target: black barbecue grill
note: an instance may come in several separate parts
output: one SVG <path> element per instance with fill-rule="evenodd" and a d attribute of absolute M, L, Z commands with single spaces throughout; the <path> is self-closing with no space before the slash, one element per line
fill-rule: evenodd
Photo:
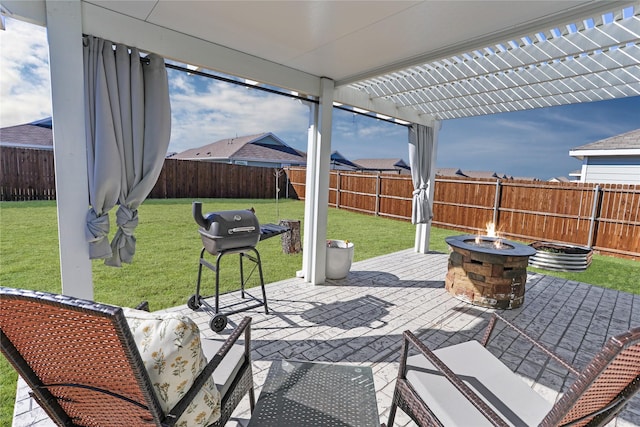
<path fill-rule="evenodd" d="M 188 300 L 187 306 L 193 310 L 203 307 L 212 317 L 210 324 L 211 329 L 218 332 L 224 329 L 227 323 L 227 317 L 219 311 L 219 282 L 220 260 L 224 255 L 237 253 L 240 257 L 240 286 L 241 296 L 244 300 L 246 295 L 258 302 L 253 305 L 247 306 L 227 312 L 227 315 L 263 306 L 268 315 L 268 309 L 261 262 L 259 253 L 255 247 L 259 241 L 281 234 L 288 231 L 287 227 L 271 224 L 260 225 L 257 218 L 252 210 L 241 210 L 212 212 L 202 215 L 202 203 L 193 201 L 192 210 L 194 219 L 199 226 L 199 232 L 203 245 L 200 255 L 196 287 L 196 291 Z M 201 279 L 203 265 L 215 273 L 215 305 L 212 307 L 201 294 Z M 262 294 L 262 301 L 245 292 L 245 285 L 257 267 Z M 245 258 L 254 263 L 254 267 L 245 279 L 243 262 Z M 204 258 L 205 253 L 215 256 L 216 260 L 215 266 Z"/>

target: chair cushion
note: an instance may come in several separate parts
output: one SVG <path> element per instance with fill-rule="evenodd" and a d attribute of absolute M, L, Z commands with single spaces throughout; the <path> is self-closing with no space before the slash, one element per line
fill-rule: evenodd
<path fill-rule="evenodd" d="M 207 360 L 202 351 L 199 329 L 191 319 L 178 313 L 170 313 L 160 314 L 125 308 L 124 313 L 142 359 L 161 406 L 166 414 L 178 402 L 189 389 L 197 376 L 207 364 Z M 209 425 L 220 417 L 220 394 L 211 378 L 202 388 L 176 423 L 178 427 Z"/>
<path fill-rule="evenodd" d="M 236 377 L 244 361 L 244 345 L 233 345 L 227 354 L 213 374 L 214 381 L 222 397 L 224 397 L 229 390 L 232 383 Z M 224 343 L 222 340 L 206 339 L 202 339 L 202 348 L 206 358 L 211 359 L 217 353 Z"/>
<path fill-rule="evenodd" d="M 477 341 L 470 341 L 433 351 L 437 356 L 477 394 L 510 424 L 515 426 L 538 425 L 553 405 L 538 394 Z M 417 355 L 407 358 L 407 380 L 425 403 L 445 426 L 478 426 L 491 425 L 487 419 L 422 355 Z"/>

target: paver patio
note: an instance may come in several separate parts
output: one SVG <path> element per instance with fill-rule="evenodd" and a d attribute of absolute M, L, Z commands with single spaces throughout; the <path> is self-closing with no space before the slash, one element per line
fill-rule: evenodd
<path fill-rule="evenodd" d="M 252 353 L 256 393 L 260 391 L 272 360 L 290 359 L 367 365 L 373 368 L 381 422 L 386 422 L 398 368 L 399 350 L 403 330 L 411 330 L 433 349 L 480 337 L 492 310 L 470 305 L 450 296 L 444 289 L 444 278 L 447 267 L 447 255 L 441 253 L 419 254 L 407 250 L 355 263 L 346 279 L 315 286 L 304 283 L 302 279 L 294 278 L 266 285 L 270 314 L 259 308 L 229 316 L 229 329 L 247 315 L 252 317 Z M 500 311 L 502 315 L 579 367 L 584 366 L 610 336 L 640 325 L 640 296 L 529 272 L 524 304 L 519 309 Z M 488 348 L 545 398 L 554 401 L 572 379 L 524 342 L 513 338 L 505 332 L 497 334 Z M 53 425 L 29 397 L 27 387 L 20 381 L 14 420 L 14 427 Z M 640 396 L 636 396 L 612 425 L 621 426 L 640 425 Z M 194 312 L 183 305 L 166 311 L 180 311 L 192 317 L 206 336 L 216 336 L 208 327 L 210 316 L 200 311 Z M 235 423 L 245 426 L 249 417 L 248 401 L 246 397 L 236 412 Z M 221 309 L 240 301 L 238 291 L 221 297 Z M 402 411 L 398 411 L 395 425 L 414 425 Z M 203 277 L 203 293 L 213 290 L 211 275 Z M 250 290 L 259 296 L 259 290 Z"/>

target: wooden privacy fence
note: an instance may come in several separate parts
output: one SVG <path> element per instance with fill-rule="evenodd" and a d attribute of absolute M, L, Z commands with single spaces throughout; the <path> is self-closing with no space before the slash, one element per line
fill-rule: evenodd
<path fill-rule="evenodd" d="M 551 241 L 591 247 L 603 253 L 636 259 L 640 258 L 640 186 L 607 184 L 554 183 L 525 181 L 437 177 L 434 191 L 434 225 L 473 234 L 484 232 L 487 223 L 494 222 L 498 231 L 504 236 L 526 241 Z M 332 171 L 330 175 L 329 205 L 336 207 L 383 216 L 407 220 L 411 219 L 411 200 L 413 187 L 410 176 L 401 175 Z M 292 186 L 300 198 L 304 198 L 305 168 L 289 168 L 287 172 Z"/>
<path fill-rule="evenodd" d="M 55 200 L 56 196 L 55 185 L 54 159 L 52 150 L 41 150 L 10 147 L 0 147 L 0 200 L 18 201 L 31 200 Z"/>
<path fill-rule="evenodd" d="M 271 168 L 255 167 L 196 161 L 170 159 L 165 159 L 162 171 L 149 197 L 156 198 L 275 198 L 276 184 L 275 169 Z M 279 177 L 281 183 L 284 177 Z M 279 186 L 284 188 L 284 184 Z"/>
<path fill-rule="evenodd" d="M 275 198 L 276 184 L 275 170 L 271 168 L 252 167 L 206 162 L 180 160 L 171 158 L 165 160 L 162 171 L 149 197 L 154 198 Z M 0 153 L 0 200 L 12 201 L 35 200 L 56 200 L 53 151 L 6 147 L 2 147 Z M 281 195 L 289 190 L 285 184 L 286 176 L 279 176 Z"/>
<path fill-rule="evenodd" d="M 440 177 L 436 179 L 434 202 L 434 225 L 475 234 L 485 229 L 487 222 L 494 222 L 502 235 L 527 241 L 552 241 L 592 247 L 602 253 L 640 259 L 640 186 L 537 182 Z M 287 177 L 281 175 L 276 186 L 276 169 L 172 159 L 166 159 L 160 176 L 149 197 L 154 198 L 275 198 L 276 187 L 281 188 L 279 196 L 286 197 L 290 194 L 304 200 L 306 170 L 302 168 L 287 168 Z M 339 171 L 331 171 L 329 204 L 336 207 L 410 221 L 413 186 L 410 177 L 405 175 L 360 173 Z M 54 200 L 56 196 L 53 151 L 2 147 L 0 153 L 0 200 Z"/>

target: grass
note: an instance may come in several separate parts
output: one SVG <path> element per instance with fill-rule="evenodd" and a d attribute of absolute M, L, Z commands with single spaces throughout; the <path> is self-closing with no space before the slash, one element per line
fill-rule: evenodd
<path fill-rule="evenodd" d="M 137 250 L 134 262 L 119 269 L 105 266 L 101 260 L 93 260 L 94 300 L 122 306 L 133 306 L 143 300 L 149 300 L 152 311 L 183 304 L 194 291 L 197 274 L 199 252 L 201 247 L 197 226 L 191 217 L 191 199 L 148 200 L 139 209 L 140 224 L 136 230 Z M 4 286 L 39 290 L 60 293 L 61 289 L 55 202 L 0 202 L 0 284 Z M 355 243 L 354 261 L 366 259 L 413 247 L 415 227 L 408 222 L 366 215 L 330 208 L 327 220 L 327 238 L 349 240 Z M 640 262 L 594 255 L 591 267 L 583 273 L 555 273 L 536 269 L 532 270 L 547 274 L 628 292 L 640 294 Z M 304 220 L 304 201 L 282 200 L 276 205 L 274 200 L 205 199 L 202 206 L 206 212 L 254 207 L 261 223 L 276 223 L 281 219 Z M 279 237 L 262 241 L 258 246 L 263 263 L 265 284 L 293 277 L 302 264 L 302 254 L 282 255 Z M 0 425 L 11 425 L 17 375 L 3 356 L 0 365 Z M 223 290 L 237 290 L 239 281 L 236 255 L 222 257 L 221 286 Z M 456 231 L 432 228 L 430 250 L 445 252 L 449 249 L 443 239 Z M 203 273 L 203 293 L 213 292 L 213 273 L 205 269 Z M 256 271 L 248 282 L 250 287 L 258 284 L 258 276 Z"/>

